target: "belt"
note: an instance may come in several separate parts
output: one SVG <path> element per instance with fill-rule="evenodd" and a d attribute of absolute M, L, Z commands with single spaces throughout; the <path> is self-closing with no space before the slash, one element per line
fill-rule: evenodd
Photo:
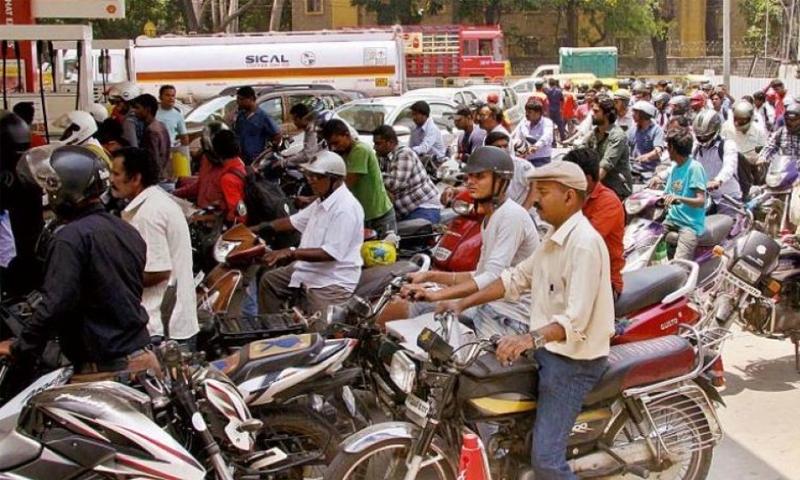
<path fill-rule="evenodd" d="M 75 374 L 84 374 L 121 371 L 127 369 L 130 361 L 152 351 L 152 346 L 148 346 L 138 349 L 124 356 L 113 359 L 94 362 L 84 362 L 75 366 Z"/>

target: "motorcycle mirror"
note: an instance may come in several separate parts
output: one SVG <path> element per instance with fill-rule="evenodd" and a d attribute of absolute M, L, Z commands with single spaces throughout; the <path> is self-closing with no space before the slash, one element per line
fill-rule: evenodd
<path fill-rule="evenodd" d="M 347 304 L 348 311 L 361 318 L 365 318 L 371 315 L 372 311 L 371 304 L 363 298 L 357 295 L 353 295 L 350 299 Z"/>
<path fill-rule="evenodd" d="M 247 208 L 244 202 L 240 200 L 237 204 L 236 207 L 236 211 L 239 216 L 246 216 L 248 212 L 247 213 Z"/>

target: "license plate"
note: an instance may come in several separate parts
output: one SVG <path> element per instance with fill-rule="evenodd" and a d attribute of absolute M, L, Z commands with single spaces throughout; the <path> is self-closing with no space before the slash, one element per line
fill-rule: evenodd
<path fill-rule="evenodd" d="M 405 401 L 405 405 L 407 410 L 407 414 L 412 414 L 412 419 L 416 423 L 425 422 L 430 411 L 430 404 L 421 399 L 413 394 L 408 394 Z"/>
<path fill-rule="evenodd" d="M 434 248 L 433 254 L 434 258 L 439 261 L 445 261 L 450 257 L 451 253 L 451 251 L 445 248 L 438 246 Z"/>

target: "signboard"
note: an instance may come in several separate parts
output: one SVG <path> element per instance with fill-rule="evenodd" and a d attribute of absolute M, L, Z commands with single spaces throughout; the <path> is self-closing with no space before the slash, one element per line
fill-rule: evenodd
<path fill-rule="evenodd" d="M 23 0 L 22 3 L 28 2 L 32 2 L 32 9 L 33 17 L 38 18 L 86 18 L 109 19 L 120 19 L 125 18 L 125 0 Z M 16 3 L 19 0 L 1 0 L 6 3 L 12 2 Z"/>
<path fill-rule="evenodd" d="M 423 51 L 422 44 L 423 36 L 422 32 L 404 32 L 403 35 L 404 49 L 405 53 L 410 54 L 421 54 Z"/>
<path fill-rule="evenodd" d="M 33 49 L 32 42 L 23 41 L 19 43 L 19 51 L 14 51 L 14 42 L 9 42 L 8 47 L 5 81 L 0 81 L 0 88 L 5 88 L 9 91 L 33 91 L 35 87 L 34 81 L 35 75 L 33 68 Z M 31 0 L 2 0 L 2 8 L 0 8 L 0 25 L 30 25 L 35 24 L 31 9 Z M 22 84 L 18 85 L 17 64 L 16 58 L 21 58 L 23 70 L 21 74 Z"/>

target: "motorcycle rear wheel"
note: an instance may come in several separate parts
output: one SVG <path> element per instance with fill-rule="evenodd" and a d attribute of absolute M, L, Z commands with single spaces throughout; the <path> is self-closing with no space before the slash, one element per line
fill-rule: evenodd
<path fill-rule="evenodd" d="M 659 480 L 702 480 L 707 478 L 711 465 L 714 447 L 710 446 L 690 453 L 684 456 L 671 465 L 660 471 L 652 471 L 649 478 Z M 611 446 L 618 446 L 633 442 L 644 441 L 638 429 L 632 420 L 626 415 L 622 415 L 609 430 L 608 438 Z M 677 403 L 677 399 L 675 402 L 666 402 L 653 412 L 653 416 L 661 420 L 657 426 L 657 430 L 663 434 L 681 427 L 675 426 L 689 421 L 686 412 L 672 406 L 668 403 Z M 657 443 L 658 441 L 654 433 L 649 436 L 651 442 Z M 617 478 L 635 478 L 632 476 L 614 477 Z M 700 435 L 695 430 L 694 435 Z M 700 409 L 699 405 L 693 408 Z"/>
<path fill-rule="evenodd" d="M 412 440 L 405 438 L 386 438 L 357 453 L 340 452 L 329 466 L 324 480 L 402 480 L 405 476 L 405 462 L 412 444 Z M 443 458 L 438 462 L 428 466 L 420 471 L 416 478 L 420 480 L 456 480 L 455 466 L 450 463 L 449 459 L 458 458 L 457 453 L 448 455 L 435 441 L 432 446 L 433 454 L 441 454 Z"/>

